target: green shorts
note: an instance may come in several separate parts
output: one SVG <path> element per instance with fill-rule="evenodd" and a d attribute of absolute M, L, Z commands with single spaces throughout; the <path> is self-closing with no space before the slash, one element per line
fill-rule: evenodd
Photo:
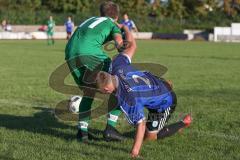
<path fill-rule="evenodd" d="M 67 61 L 68 66 L 75 81 L 79 86 L 90 86 L 95 85 L 96 81 L 96 76 L 99 71 L 103 71 L 108 72 L 111 63 L 111 59 L 108 57 L 102 59 L 98 57 L 90 55 L 82 55 L 70 59 L 68 60 Z"/>
<path fill-rule="evenodd" d="M 49 36 L 53 36 L 54 32 L 51 31 L 47 31 L 47 35 Z"/>

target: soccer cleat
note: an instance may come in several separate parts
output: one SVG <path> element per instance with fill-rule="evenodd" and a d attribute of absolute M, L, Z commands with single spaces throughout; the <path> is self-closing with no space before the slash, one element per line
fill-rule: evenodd
<path fill-rule="evenodd" d="M 185 125 L 185 127 L 189 127 L 192 122 L 192 118 L 190 114 L 186 115 L 183 119 L 184 120 L 182 120 Z"/>
<path fill-rule="evenodd" d="M 96 140 L 98 138 L 96 138 L 90 133 L 86 131 L 83 131 L 79 129 L 76 136 L 77 140 L 80 142 L 86 143 L 92 140 Z"/>
<path fill-rule="evenodd" d="M 84 142 L 88 141 L 88 132 L 84 131 L 83 131 L 79 129 L 76 136 L 77 140 L 81 142 Z"/>
<path fill-rule="evenodd" d="M 124 137 L 113 127 L 109 125 L 107 125 L 106 128 L 103 133 L 103 136 L 106 141 L 122 141 L 126 138 Z"/>
<path fill-rule="evenodd" d="M 179 128 L 179 133 L 182 133 L 183 129 L 189 127 L 192 122 L 192 118 L 190 114 L 186 115 L 181 121 L 185 124 L 184 125 L 180 130 Z"/>

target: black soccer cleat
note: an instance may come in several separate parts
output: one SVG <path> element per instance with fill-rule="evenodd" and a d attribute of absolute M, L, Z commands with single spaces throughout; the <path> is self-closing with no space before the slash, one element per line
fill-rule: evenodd
<path fill-rule="evenodd" d="M 90 133 L 85 131 L 83 131 L 79 129 L 77 133 L 76 137 L 79 142 L 88 143 L 88 142 L 93 140 L 97 140 L 97 138 L 95 137 L 93 137 L 95 136 Z"/>
<path fill-rule="evenodd" d="M 115 128 L 109 125 L 107 125 L 106 128 L 103 133 L 103 136 L 106 141 L 121 141 L 125 140 L 125 137 L 120 134 Z"/>
<path fill-rule="evenodd" d="M 88 141 L 88 132 L 84 131 L 83 131 L 79 129 L 77 133 L 76 137 L 79 142 L 84 142 Z"/>

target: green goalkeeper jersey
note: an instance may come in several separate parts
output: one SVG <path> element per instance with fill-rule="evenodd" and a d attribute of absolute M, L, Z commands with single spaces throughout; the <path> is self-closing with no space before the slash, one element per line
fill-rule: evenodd
<path fill-rule="evenodd" d="M 91 55 L 101 59 L 103 59 L 107 58 L 107 56 L 102 49 L 102 45 L 109 41 L 113 40 L 115 34 L 121 34 L 120 30 L 111 18 L 107 17 L 91 17 L 82 23 L 76 30 L 69 41 L 68 42 L 65 51 L 65 59 L 67 60 L 77 56 L 86 55 Z"/>
<path fill-rule="evenodd" d="M 47 27 L 47 33 L 51 33 L 50 34 L 54 32 L 55 22 L 56 21 L 50 20 L 47 21 L 47 25 L 48 29 Z"/>

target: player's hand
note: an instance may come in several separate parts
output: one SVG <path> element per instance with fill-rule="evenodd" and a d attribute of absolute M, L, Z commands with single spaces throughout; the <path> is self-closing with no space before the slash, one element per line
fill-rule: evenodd
<path fill-rule="evenodd" d="M 131 158 L 134 159 L 141 159 L 139 160 L 145 159 L 141 156 L 139 155 L 133 156 L 131 153 Z"/>
<path fill-rule="evenodd" d="M 173 84 L 171 80 L 166 80 L 166 81 L 169 85 L 172 89 L 173 88 Z"/>
<path fill-rule="evenodd" d="M 118 28 L 122 29 L 124 25 L 122 24 L 120 24 L 117 22 L 114 23 L 118 26 Z"/>
<path fill-rule="evenodd" d="M 139 156 L 139 151 L 137 150 L 132 150 L 131 153 L 131 157 L 134 158 L 138 158 Z"/>

